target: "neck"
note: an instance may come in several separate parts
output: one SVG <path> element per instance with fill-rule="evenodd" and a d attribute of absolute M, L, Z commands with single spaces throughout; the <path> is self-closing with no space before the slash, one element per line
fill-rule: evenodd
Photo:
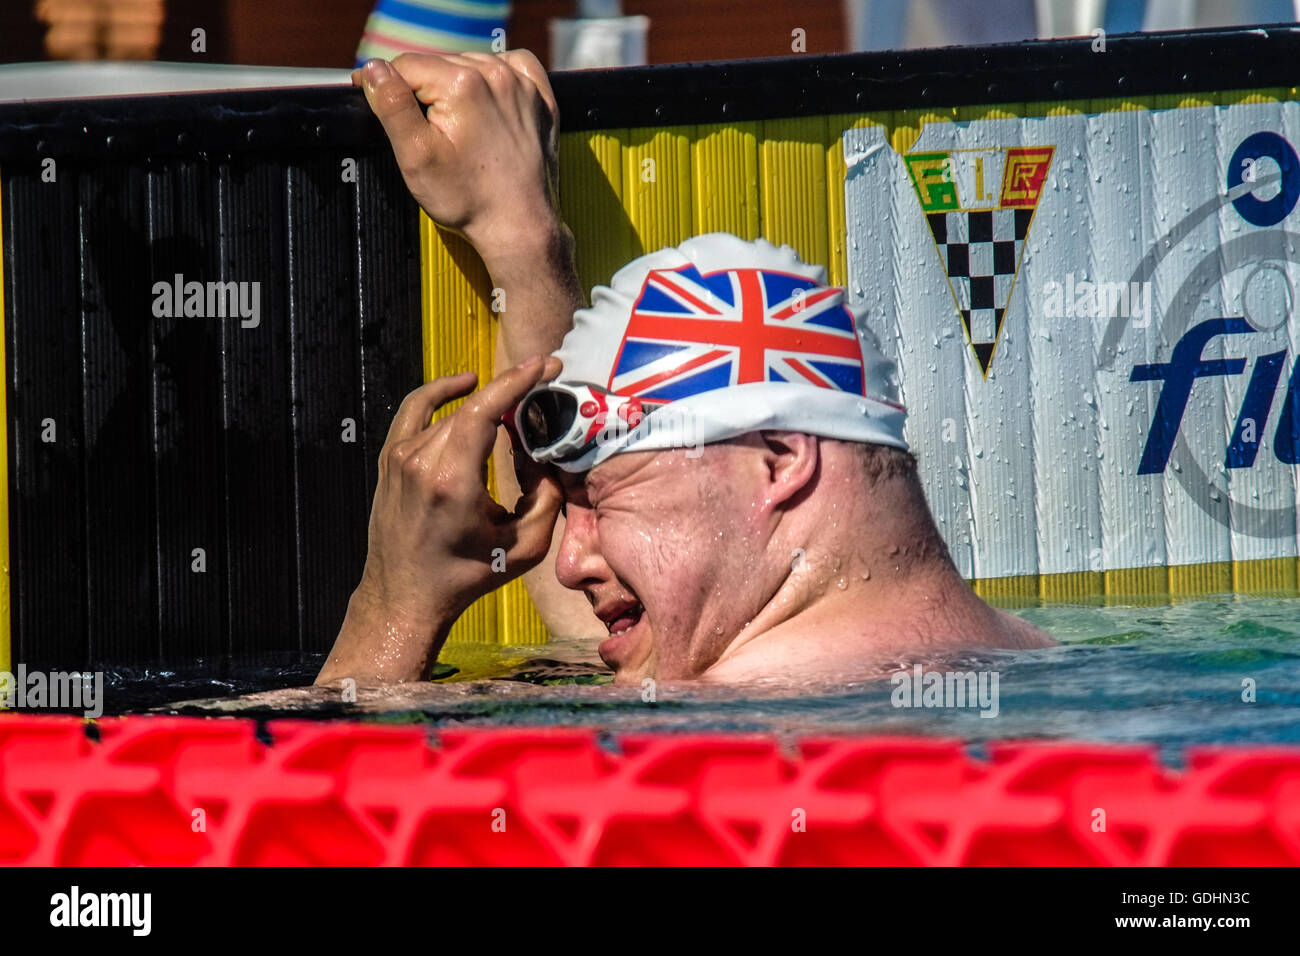
<path fill-rule="evenodd" d="M 850 514 L 828 524 L 824 515 L 808 529 L 822 532 L 800 550 L 787 546 L 800 536 L 774 536 L 773 559 L 791 553 L 773 593 L 752 621 L 730 643 L 710 671 L 745 669 L 744 660 L 775 653 L 800 659 L 833 661 L 837 657 L 887 651 L 915 635 L 950 629 L 950 623 L 988 612 L 954 567 L 925 510 L 902 507 L 875 509 L 873 514 Z"/>

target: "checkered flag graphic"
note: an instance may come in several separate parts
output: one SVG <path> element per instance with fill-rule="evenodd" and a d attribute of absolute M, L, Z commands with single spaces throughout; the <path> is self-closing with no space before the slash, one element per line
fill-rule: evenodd
<path fill-rule="evenodd" d="M 967 212 L 955 211 L 928 214 L 926 218 L 948 277 L 970 343 L 985 375 L 991 361 L 1022 253 L 1024 242 L 1033 213 L 1033 209 L 999 209 Z"/>

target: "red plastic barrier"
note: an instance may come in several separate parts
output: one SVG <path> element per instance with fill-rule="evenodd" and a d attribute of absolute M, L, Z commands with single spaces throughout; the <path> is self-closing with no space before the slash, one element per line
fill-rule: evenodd
<path fill-rule="evenodd" d="M 1077 864 L 1300 864 L 1300 748 L 1201 748 L 1190 751 L 1184 773 L 1163 768 L 1150 748 L 1072 743 L 995 744 L 988 762 L 971 758 L 958 741 L 898 738 L 807 738 L 788 754 L 771 737 L 625 735 L 609 750 L 588 730 L 443 730 L 431 736 L 424 728 L 293 721 L 272 722 L 270 747 L 257 739 L 252 721 L 137 717 L 99 721 L 97 743 L 78 718 L 0 716 L 0 864 L 124 865 L 261 864 Z"/>

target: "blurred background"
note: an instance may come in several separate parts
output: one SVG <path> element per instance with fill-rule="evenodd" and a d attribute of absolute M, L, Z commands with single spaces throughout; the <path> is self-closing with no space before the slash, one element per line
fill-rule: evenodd
<path fill-rule="evenodd" d="M 392 56 L 404 50 L 455 50 L 532 49 L 553 69 L 641 63 L 660 63 L 1012 41 L 1035 37 L 1083 35 L 1100 28 L 1108 33 L 1294 21 L 1300 0 L 885 0 L 554 0 L 81 0 L 0 0 L 0 63 L 59 60 L 147 60 L 303 67 L 349 67 L 370 55 Z"/>

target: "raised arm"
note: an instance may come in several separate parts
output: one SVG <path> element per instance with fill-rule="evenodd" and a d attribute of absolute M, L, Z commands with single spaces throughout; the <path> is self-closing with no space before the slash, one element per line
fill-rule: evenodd
<path fill-rule="evenodd" d="M 391 62 L 372 61 L 353 75 L 388 134 L 407 187 L 432 220 L 465 236 L 478 252 L 503 300 L 494 364 L 497 374 L 529 355 L 551 353 L 559 347 L 584 299 L 573 263 L 573 236 L 558 215 L 558 109 L 544 70 L 531 52 L 515 51 L 503 54 L 403 55 Z M 564 589 L 554 577 L 555 553 L 564 527 L 561 517 L 547 557 L 523 578 L 547 628 L 563 637 L 604 637 L 606 632 L 581 594 Z M 511 508 L 520 494 L 505 434 L 500 435 L 495 452 L 497 491 L 502 503 Z"/>

